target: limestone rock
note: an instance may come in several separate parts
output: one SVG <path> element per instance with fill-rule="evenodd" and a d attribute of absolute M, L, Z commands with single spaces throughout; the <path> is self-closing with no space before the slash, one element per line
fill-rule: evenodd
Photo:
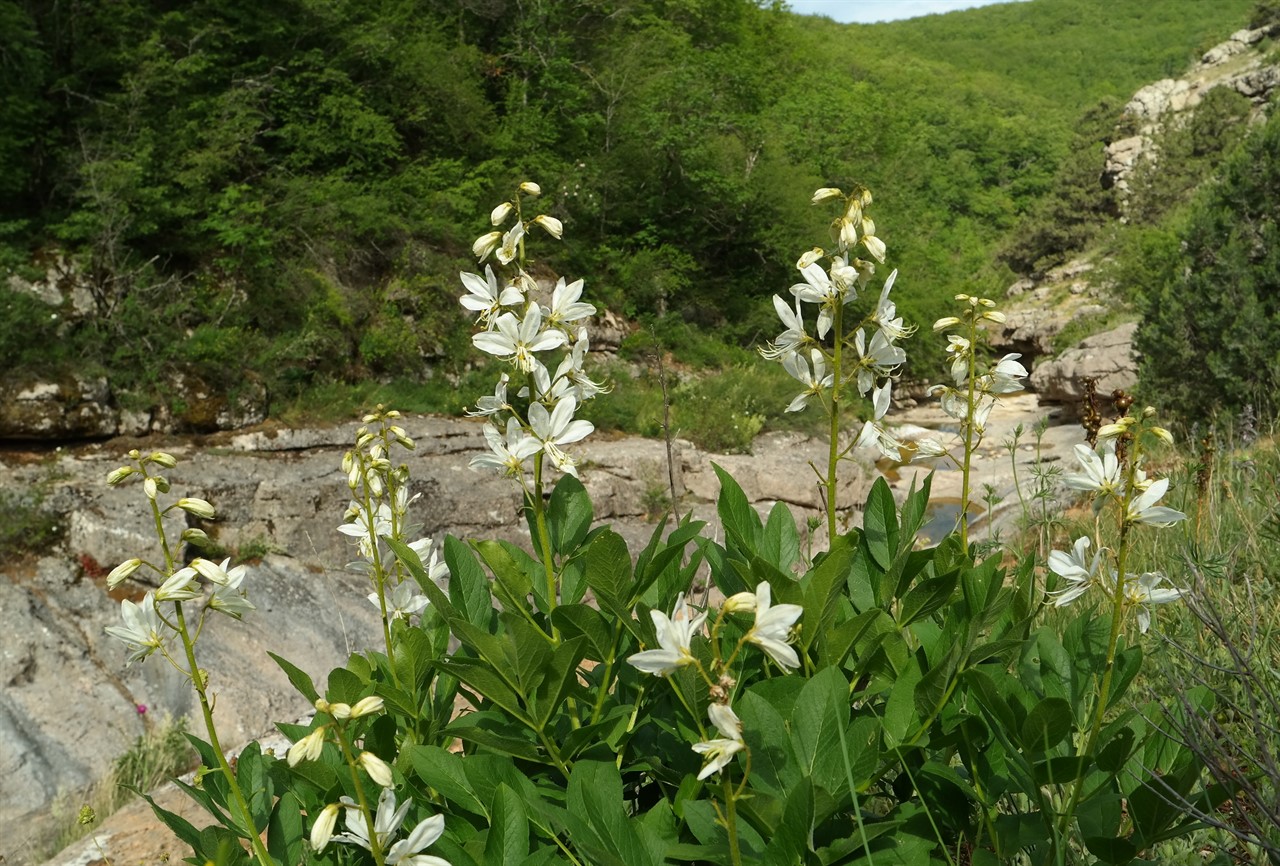
<path fill-rule="evenodd" d="M 1043 402 L 1063 404 L 1065 416 L 1076 417 L 1084 391 L 1084 377 L 1097 378 L 1097 393 L 1104 398 L 1116 389 L 1130 390 L 1137 382 L 1137 367 L 1133 352 L 1133 337 L 1137 327 L 1137 323 L 1129 323 L 1114 329 L 1085 339 L 1076 347 L 1068 350 L 1056 359 L 1037 366 L 1031 376 L 1031 383 Z"/>
<path fill-rule="evenodd" d="M 118 413 L 111 403 L 110 389 L 105 378 L 68 376 L 55 379 L 40 379 L 32 377 L 14 377 L 0 383 L 0 438 L 45 440 L 97 438 L 114 435 L 118 426 Z"/>

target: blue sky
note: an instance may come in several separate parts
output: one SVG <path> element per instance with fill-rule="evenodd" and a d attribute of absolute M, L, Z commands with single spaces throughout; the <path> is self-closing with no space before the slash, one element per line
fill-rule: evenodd
<path fill-rule="evenodd" d="M 802 14 L 820 14 L 841 22 L 871 23 L 952 11 L 986 5 L 996 2 L 1018 2 L 1018 0 L 788 0 L 788 5 L 796 12 Z"/>

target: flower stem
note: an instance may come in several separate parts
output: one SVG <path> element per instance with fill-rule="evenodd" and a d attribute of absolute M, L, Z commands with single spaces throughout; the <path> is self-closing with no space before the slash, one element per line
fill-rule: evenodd
<path fill-rule="evenodd" d="M 370 845 L 370 850 L 374 857 L 377 866 L 384 866 L 384 855 L 376 828 L 375 818 L 357 771 L 357 763 L 339 720 L 335 718 L 333 729 L 344 759 L 350 771 L 358 805 L 365 819 Z"/>
<path fill-rule="evenodd" d="M 729 844 L 731 863 L 735 866 L 740 866 L 742 860 L 738 836 L 736 828 L 736 800 L 735 791 L 726 771 L 721 776 L 722 787 L 726 803 L 724 816 L 725 826 Z"/>
<path fill-rule="evenodd" d="M 968 511 L 970 499 L 970 483 L 972 455 L 976 444 L 974 438 L 976 423 L 976 356 L 974 345 L 977 338 L 977 324 L 975 319 L 969 318 L 969 342 L 967 412 L 964 427 L 964 460 L 962 468 L 961 512 L 958 518 L 962 549 L 968 554 Z"/>
<path fill-rule="evenodd" d="M 839 458 L 840 407 L 843 382 L 842 374 L 843 320 L 843 306 L 842 299 L 837 299 L 833 317 L 834 342 L 832 359 L 833 371 L 833 384 L 831 398 L 829 440 L 828 467 L 824 483 L 825 487 L 828 534 L 828 547 L 833 546 L 837 531 L 836 519 L 837 495 L 837 466 Z"/>
<path fill-rule="evenodd" d="M 547 611 L 548 618 L 556 608 L 558 603 L 557 595 L 558 591 L 557 580 L 552 553 L 552 547 L 547 522 L 543 497 L 543 469 L 544 453 L 540 452 L 534 456 L 534 478 L 533 491 L 529 494 L 530 504 L 534 511 L 535 521 L 546 579 Z M 559 640 L 557 630 L 553 624 L 552 631 L 556 644 Z"/>

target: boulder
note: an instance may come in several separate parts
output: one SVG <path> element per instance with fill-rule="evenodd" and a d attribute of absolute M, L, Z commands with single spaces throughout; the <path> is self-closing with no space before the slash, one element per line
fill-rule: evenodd
<path fill-rule="evenodd" d="M 106 379 L 70 375 L 53 379 L 18 376 L 0 382 L 0 438 L 56 440 L 99 438 L 114 435 L 119 425 L 119 412 L 111 403 L 111 393 Z"/>
<path fill-rule="evenodd" d="M 1078 417 L 1079 404 L 1085 393 L 1084 378 L 1091 377 L 1097 379 L 1096 393 L 1106 400 L 1114 389 L 1131 390 L 1137 381 L 1137 366 L 1133 351 L 1133 338 L 1138 323 L 1129 323 L 1116 328 L 1087 338 L 1055 359 L 1038 365 L 1031 374 L 1031 382 L 1042 402 L 1062 404 L 1065 418 Z"/>

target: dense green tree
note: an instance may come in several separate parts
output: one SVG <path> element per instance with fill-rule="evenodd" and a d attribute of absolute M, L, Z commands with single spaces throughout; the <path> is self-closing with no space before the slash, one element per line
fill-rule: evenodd
<path fill-rule="evenodd" d="M 1259 413 L 1274 414 L 1280 393 L 1280 216 L 1275 203 L 1280 200 L 1280 120 L 1273 118 L 1226 163 L 1219 179 L 1194 202 L 1182 239 L 1182 262 L 1169 281 L 1147 296 L 1136 344 L 1142 356 L 1141 378 L 1146 391 L 1188 421 L 1204 419 L 1216 410 L 1235 413 L 1250 403 Z"/>

